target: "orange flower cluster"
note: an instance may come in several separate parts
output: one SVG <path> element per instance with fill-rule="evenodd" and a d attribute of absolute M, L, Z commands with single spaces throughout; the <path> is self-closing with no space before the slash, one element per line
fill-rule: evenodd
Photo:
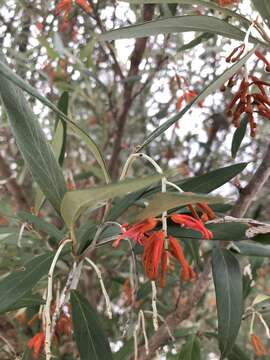
<path fill-rule="evenodd" d="M 258 357 L 267 355 L 267 352 L 259 336 L 255 335 L 256 334 L 251 334 L 251 343 L 253 347 L 255 355 L 258 356 Z"/>
<path fill-rule="evenodd" d="M 239 2 L 239 0 L 218 0 L 219 6 L 225 7 L 226 6 L 237 5 Z"/>
<path fill-rule="evenodd" d="M 71 12 L 72 12 L 73 2 L 72 0 L 60 0 L 57 5 L 55 9 L 55 12 L 56 16 L 60 16 L 63 11 L 63 20 L 60 27 L 60 31 L 64 32 L 65 31 L 70 27 L 70 20 L 69 20 Z M 90 5 L 87 0 L 75 0 L 75 3 L 80 7 L 87 13 L 91 13 L 92 12 L 92 8 Z"/>
<path fill-rule="evenodd" d="M 247 80 L 245 76 L 241 82 L 238 90 L 230 102 L 227 109 L 227 115 L 232 118 L 232 122 L 235 127 L 239 127 L 241 115 L 245 113 L 247 115 L 250 127 L 250 134 L 253 138 L 256 134 L 256 123 L 254 117 L 255 112 L 267 119 L 270 120 L 270 101 L 265 88 L 270 87 L 270 83 L 261 80 L 254 76 L 249 76 Z M 226 59 L 227 62 L 234 62 L 239 60 L 245 49 L 244 45 L 237 46 Z M 264 62 L 266 67 L 266 71 L 270 71 L 270 64 L 263 54 L 258 49 L 255 53 L 258 59 Z M 238 80 L 239 74 L 234 74 L 229 80 L 226 87 L 233 87 Z M 225 91 L 225 85 L 220 90 Z M 248 90 L 251 89 L 252 93 Z"/>
<path fill-rule="evenodd" d="M 165 287 L 165 278 L 167 270 L 171 267 L 170 260 L 174 258 L 180 265 L 182 269 L 181 274 L 181 279 L 184 281 L 192 280 L 197 276 L 188 263 L 185 257 L 181 246 L 176 238 L 170 235 L 167 240 L 167 249 L 165 246 L 165 234 L 163 230 L 156 231 L 154 230 L 157 225 L 159 220 L 154 218 L 150 218 L 142 222 L 129 227 L 126 223 L 123 227 L 124 230 L 122 234 L 114 241 L 113 246 L 118 247 L 121 240 L 128 237 L 143 246 L 144 250 L 142 259 L 145 273 L 150 280 L 159 280 L 160 287 Z M 209 240 L 213 238 L 213 233 L 206 228 L 193 207 L 189 205 L 196 217 L 182 214 L 175 214 L 169 215 L 170 219 L 175 223 L 187 228 L 200 232 L 203 239 Z M 216 217 L 213 212 L 206 204 L 199 204 L 200 209 L 203 213 L 202 217 L 207 219 Z"/>

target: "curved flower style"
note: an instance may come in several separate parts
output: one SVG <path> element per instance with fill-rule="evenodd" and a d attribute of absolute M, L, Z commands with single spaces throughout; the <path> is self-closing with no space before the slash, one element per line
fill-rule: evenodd
<path fill-rule="evenodd" d="M 200 232 L 203 238 L 209 240 L 210 240 L 214 237 L 213 236 L 212 232 L 207 229 L 204 225 L 201 220 L 197 219 L 194 218 L 188 215 L 180 214 L 174 214 L 170 216 L 173 222 L 179 224 L 184 227 Z"/>
<path fill-rule="evenodd" d="M 158 222 L 159 221 L 154 218 L 150 218 L 142 222 L 134 225 L 123 231 L 122 235 L 121 235 L 114 241 L 113 246 L 114 247 L 118 247 L 121 240 L 128 237 L 129 238 L 137 242 L 141 245 L 143 244 L 143 241 L 147 233 L 155 228 Z M 124 229 L 128 226 L 126 224 L 121 227 Z"/>

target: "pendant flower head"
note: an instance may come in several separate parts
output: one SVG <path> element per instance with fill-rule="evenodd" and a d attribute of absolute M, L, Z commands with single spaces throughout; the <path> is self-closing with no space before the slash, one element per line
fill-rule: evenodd
<path fill-rule="evenodd" d="M 30 350 L 33 349 L 33 355 L 34 359 L 38 359 L 40 356 L 40 354 L 44 347 L 45 343 L 45 336 L 43 332 L 39 332 L 33 336 L 28 342 L 27 345 Z"/>
<path fill-rule="evenodd" d="M 148 278 L 153 281 L 159 279 L 160 283 L 160 287 L 165 287 L 165 276 L 170 264 L 169 263 L 172 257 L 176 259 L 180 265 L 182 269 L 181 274 L 181 279 L 184 281 L 188 281 L 193 279 L 197 276 L 188 263 L 185 257 L 182 249 L 179 243 L 175 237 L 169 236 L 168 241 L 169 247 L 167 251 L 164 247 L 165 239 L 164 233 L 161 229 L 161 231 L 155 232 L 149 237 L 145 239 L 144 244 L 143 264 L 145 273 Z"/>

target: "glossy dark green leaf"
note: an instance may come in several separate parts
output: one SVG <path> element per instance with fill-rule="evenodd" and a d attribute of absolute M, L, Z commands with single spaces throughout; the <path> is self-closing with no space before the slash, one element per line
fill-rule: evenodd
<path fill-rule="evenodd" d="M 0 283 L 0 313 L 6 312 L 8 308 L 9 308 L 19 300 L 25 295 L 31 291 L 36 284 L 48 271 L 54 256 L 53 252 L 34 257 L 31 261 L 27 262 L 21 270 L 12 273 L 3 279 Z"/>
<path fill-rule="evenodd" d="M 81 360 L 108 360 L 112 359 L 112 355 L 109 343 L 107 338 L 102 328 L 101 321 L 98 316 L 96 312 L 91 306 L 87 300 L 80 294 L 76 291 L 72 291 L 70 300 L 71 302 L 71 306 L 72 320 L 75 340 L 79 351 Z"/>
<path fill-rule="evenodd" d="M 146 138 L 141 146 L 136 150 L 139 152 L 146 146 L 159 136 L 165 132 L 168 128 L 179 120 L 190 110 L 192 106 L 197 104 L 201 101 L 203 101 L 206 97 L 214 92 L 222 86 L 233 74 L 237 72 L 250 57 L 250 56 L 254 54 L 256 47 L 245 55 L 240 61 L 236 63 L 226 70 L 219 76 L 214 79 L 210 84 L 203 89 L 197 97 L 193 100 L 181 111 L 166 121 L 156 129 Z"/>
<path fill-rule="evenodd" d="M 245 117 L 241 120 L 239 128 L 236 129 L 233 136 L 231 148 L 231 154 L 233 158 L 235 158 L 240 147 L 243 139 L 245 135 L 248 123 L 248 121 L 247 117 Z"/>
<path fill-rule="evenodd" d="M 270 4 L 269 0 L 252 0 L 252 2 L 255 7 L 260 14 L 263 19 L 270 29 Z"/>
<path fill-rule="evenodd" d="M 121 360 L 128 359 L 128 358 L 133 351 L 134 347 L 134 342 L 133 338 L 132 338 L 125 342 L 121 349 L 115 353 L 113 353 L 113 360 Z"/>
<path fill-rule="evenodd" d="M 21 90 L 5 77 L 0 74 L 0 93 L 2 100 L 7 112 L 12 131 L 18 146 L 32 174 L 34 179 L 38 184 L 44 194 L 54 207 L 55 209 L 59 211 L 62 199 L 66 190 L 65 181 L 60 167 L 54 156 L 53 152 L 42 130 L 37 118 L 32 111 Z M 5 62 L 3 55 L 0 53 L 0 60 Z"/>
<path fill-rule="evenodd" d="M 9 307 L 5 308 L 4 311 L 0 312 L 0 314 L 10 311 L 16 310 L 19 309 L 26 307 L 35 305 L 39 306 L 45 303 L 45 302 L 40 295 L 34 294 L 27 294 L 23 296 L 19 299 L 19 300 Z"/>
<path fill-rule="evenodd" d="M 32 225 L 37 231 L 39 231 L 43 232 L 56 239 L 57 240 L 61 240 L 63 239 L 63 235 L 61 231 L 56 228 L 55 226 L 50 223 L 46 222 L 44 219 L 27 212 L 23 211 L 19 211 L 17 214 L 17 217 L 24 222 L 28 222 L 27 223 Z"/>
<path fill-rule="evenodd" d="M 214 283 L 215 287 L 217 307 L 218 317 L 218 337 L 221 354 L 221 358 L 225 358 L 231 351 L 236 340 L 240 328 L 243 310 L 243 299 L 242 276 L 239 264 L 237 259 L 229 250 L 215 246 L 212 253 L 212 266 Z"/>
<path fill-rule="evenodd" d="M 181 350 L 177 358 L 177 360 L 200 360 L 201 358 L 200 343 L 198 337 L 195 335 L 191 335 L 188 339 L 186 343 L 183 345 Z"/>
<path fill-rule="evenodd" d="M 206 174 L 198 176 L 185 180 L 179 184 L 182 190 L 186 191 L 190 191 L 198 193 L 208 193 L 218 188 L 232 179 L 238 174 L 245 169 L 248 163 L 244 162 L 245 163 L 240 163 L 228 166 L 218 169 L 212 171 Z"/>

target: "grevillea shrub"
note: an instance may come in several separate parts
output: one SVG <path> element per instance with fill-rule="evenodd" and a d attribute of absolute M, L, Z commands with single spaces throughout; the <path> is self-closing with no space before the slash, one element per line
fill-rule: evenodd
<path fill-rule="evenodd" d="M 269 139 L 270 101 L 269 95 L 270 79 L 270 0 L 166 0 L 94 1 L 90 0 L 30 1 L 10 1 L 0 3 L 1 38 L 0 69 L 1 123 L 0 166 L 0 359 L 123 360 L 169 359 L 188 360 L 213 359 L 244 360 L 270 357 L 269 303 L 270 297 L 268 284 L 270 247 L 269 201 L 270 149 Z"/>

